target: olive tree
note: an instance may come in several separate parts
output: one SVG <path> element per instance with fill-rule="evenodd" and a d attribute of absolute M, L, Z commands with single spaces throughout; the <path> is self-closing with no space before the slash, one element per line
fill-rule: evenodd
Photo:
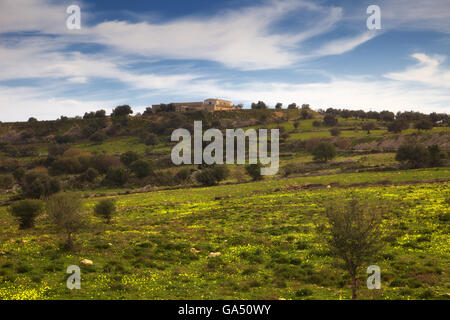
<path fill-rule="evenodd" d="M 56 226 L 58 232 L 66 236 L 65 249 L 69 250 L 73 249 L 74 243 L 74 235 L 79 232 L 81 228 L 85 225 L 85 217 L 82 210 L 82 205 L 81 198 L 78 194 L 61 192 L 53 195 L 48 199 L 46 207 L 48 216 Z"/>
<path fill-rule="evenodd" d="M 327 204 L 325 213 L 328 220 L 328 224 L 320 226 L 320 236 L 324 238 L 333 255 L 338 261 L 338 266 L 348 273 L 351 279 L 352 299 L 357 299 L 358 281 L 358 273 L 363 264 L 370 261 L 382 249 L 381 234 L 381 215 L 383 209 L 367 203 L 363 203 L 358 199 L 351 196 L 352 200 L 338 199 L 334 199 Z"/>

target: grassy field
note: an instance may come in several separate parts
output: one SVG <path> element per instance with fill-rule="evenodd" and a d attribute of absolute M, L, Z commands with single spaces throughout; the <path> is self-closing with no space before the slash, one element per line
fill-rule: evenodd
<path fill-rule="evenodd" d="M 92 215 L 92 207 L 99 199 L 86 199 L 84 205 L 91 224 L 78 236 L 76 251 L 69 253 L 61 251 L 59 238 L 45 216 L 38 221 L 35 229 L 28 231 L 18 230 L 17 224 L 7 212 L 6 207 L 0 207 L 0 299 L 264 299 L 349 299 L 350 291 L 345 274 L 334 266 L 329 250 L 323 245 L 315 226 L 324 222 L 324 204 L 339 195 L 358 196 L 370 203 L 388 205 L 389 211 L 383 218 L 383 238 L 386 243 L 384 250 L 372 263 L 380 266 L 382 275 L 382 289 L 370 291 L 364 287 L 364 273 L 360 293 L 361 299 L 419 299 L 448 298 L 450 283 L 449 274 L 449 226 L 450 182 L 388 186 L 379 185 L 311 190 L 292 190 L 289 186 L 307 183 L 326 184 L 336 182 L 343 184 L 374 182 L 386 179 L 396 182 L 450 178 L 450 168 L 387 172 L 369 172 L 271 180 L 234 185 L 172 190 L 116 196 L 119 211 L 111 225 L 106 225 Z M 66 267 L 77 264 L 84 258 L 93 260 L 93 266 L 82 266 L 82 289 L 70 291 L 66 287 Z M 221 252 L 220 256 L 212 258 L 208 257 L 210 252 Z M 197 254 L 190 251 L 192 247 L 198 250 Z"/>

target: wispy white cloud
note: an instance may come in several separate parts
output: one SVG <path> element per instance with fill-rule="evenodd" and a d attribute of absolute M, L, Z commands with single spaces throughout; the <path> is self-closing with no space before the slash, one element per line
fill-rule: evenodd
<path fill-rule="evenodd" d="M 418 61 L 418 64 L 404 71 L 387 73 L 384 76 L 389 79 L 400 81 L 418 83 L 426 85 L 444 88 L 450 88 L 450 69 L 442 65 L 446 57 L 437 55 L 438 56 L 430 56 L 423 53 L 416 53 L 411 56 Z"/>
<path fill-rule="evenodd" d="M 345 53 L 350 51 L 354 49 L 360 45 L 372 39 L 380 33 L 371 31 L 367 31 L 355 36 L 354 36 L 330 41 L 322 46 L 316 51 L 315 51 L 313 56 L 320 56 L 337 55 Z"/>

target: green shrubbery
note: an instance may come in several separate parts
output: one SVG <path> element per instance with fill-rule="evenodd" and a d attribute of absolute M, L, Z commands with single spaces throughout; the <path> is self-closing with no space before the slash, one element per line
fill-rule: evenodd
<path fill-rule="evenodd" d="M 396 160 L 402 163 L 406 164 L 411 168 L 417 168 L 426 167 L 441 166 L 443 165 L 447 156 L 444 152 L 441 151 L 438 145 L 432 145 L 425 148 L 422 144 L 412 143 L 407 143 L 400 146 L 396 154 Z"/>
<path fill-rule="evenodd" d="M 334 145 L 329 143 L 323 142 L 322 142 L 313 149 L 312 154 L 314 158 L 314 161 L 325 162 L 332 159 L 336 156 L 336 149 Z"/>
<path fill-rule="evenodd" d="M 116 210 L 115 203 L 116 202 L 112 199 L 103 199 L 95 205 L 94 210 L 94 214 L 105 220 L 107 224 L 111 223 L 111 220 Z"/>
<path fill-rule="evenodd" d="M 43 206 L 40 200 L 27 199 L 16 202 L 11 205 L 10 210 L 11 214 L 18 220 L 20 225 L 19 228 L 22 229 L 33 228 L 36 217 L 42 212 Z"/>

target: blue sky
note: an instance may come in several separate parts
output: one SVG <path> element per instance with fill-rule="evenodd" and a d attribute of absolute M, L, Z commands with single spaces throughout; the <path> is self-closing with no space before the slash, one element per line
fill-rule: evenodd
<path fill-rule="evenodd" d="M 152 104 L 175 101 L 197 101 L 212 97 L 228 99 L 248 106 L 255 101 L 262 100 L 272 106 L 276 103 L 309 103 L 314 109 L 331 107 L 372 110 L 415 110 L 425 112 L 449 112 L 450 105 L 450 0 L 418 1 L 414 0 L 366 1 L 346 0 L 338 1 L 286 0 L 240 0 L 212 1 L 208 0 L 122 1 L 106 0 L 90 1 L 0 0 L 0 121 L 22 121 L 32 116 L 42 119 L 55 119 L 62 115 L 73 116 L 101 108 L 108 111 L 120 104 L 130 104 L 137 113 Z M 74 3 L 81 8 L 81 30 L 69 30 L 66 26 L 66 8 Z M 369 5 L 378 5 L 381 10 L 381 30 L 368 30 L 366 9 Z"/>

